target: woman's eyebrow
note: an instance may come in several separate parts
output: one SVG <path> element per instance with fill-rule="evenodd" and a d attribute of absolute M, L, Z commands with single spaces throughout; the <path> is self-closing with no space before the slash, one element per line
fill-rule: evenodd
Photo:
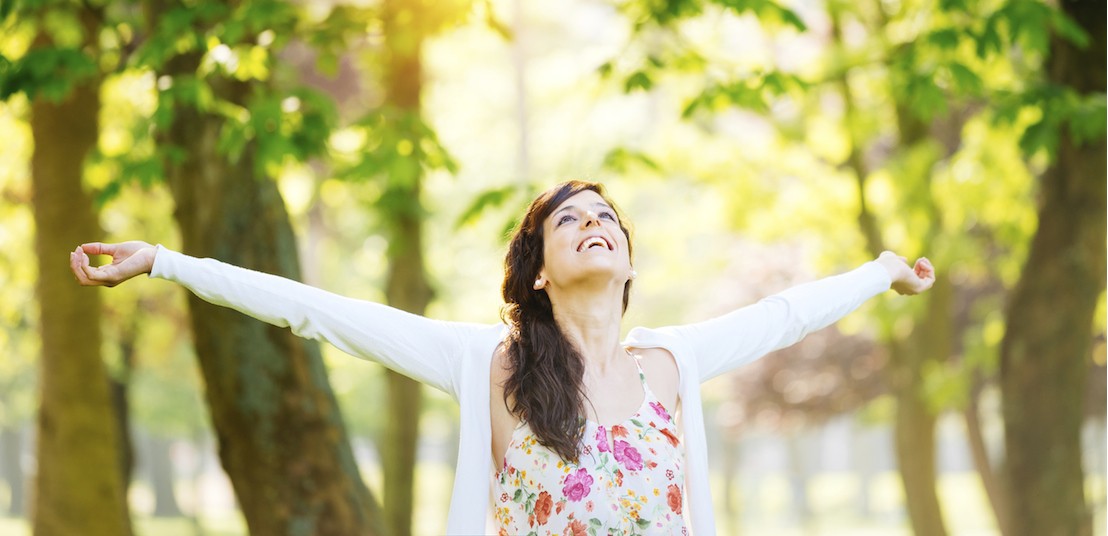
<path fill-rule="evenodd" d="M 551 216 L 551 218 L 562 212 L 567 210 L 576 209 L 576 205 L 567 205 L 554 212 Z M 595 206 L 602 207 L 612 210 L 612 208 L 607 204 L 603 202 L 596 202 L 591 205 Z"/>

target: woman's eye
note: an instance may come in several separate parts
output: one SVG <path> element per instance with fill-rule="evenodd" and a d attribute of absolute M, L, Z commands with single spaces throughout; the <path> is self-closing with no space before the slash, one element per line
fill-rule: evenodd
<path fill-rule="evenodd" d="M 573 221 L 573 216 L 569 215 L 564 215 L 557 221 L 558 225 L 561 225 L 571 221 Z"/>
<path fill-rule="evenodd" d="M 600 217 L 603 218 L 607 217 L 606 218 L 612 221 L 616 221 L 615 215 L 609 212 L 605 211 L 600 213 Z"/>

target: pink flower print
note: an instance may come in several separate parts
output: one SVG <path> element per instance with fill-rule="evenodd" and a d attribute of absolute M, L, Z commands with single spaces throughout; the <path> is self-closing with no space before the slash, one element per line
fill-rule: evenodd
<path fill-rule="evenodd" d="M 603 426 L 598 427 L 595 439 L 597 443 L 597 447 L 599 452 L 610 452 L 607 438 L 607 434 Z"/>
<path fill-rule="evenodd" d="M 571 473 L 566 476 L 562 492 L 571 501 L 579 501 L 590 493 L 593 480 L 592 476 L 588 474 L 586 469 L 580 468 L 575 473 Z"/>
<path fill-rule="evenodd" d="M 658 402 L 650 402 L 650 405 L 659 416 L 667 421 L 671 420 L 670 416 L 663 406 Z"/>
<path fill-rule="evenodd" d="M 642 469 L 643 465 L 641 454 L 635 448 L 630 446 L 626 441 L 616 440 L 613 447 L 613 454 L 617 462 L 629 470 L 636 471 Z"/>

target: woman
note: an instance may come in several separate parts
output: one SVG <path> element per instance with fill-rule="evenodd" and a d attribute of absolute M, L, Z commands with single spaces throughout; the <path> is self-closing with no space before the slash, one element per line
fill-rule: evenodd
<path fill-rule="evenodd" d="M 912 268 L 890 251 L 850 272 L 796 287 L 715 319 L 695 324 L 657 329 L 635 328 L 621 343 L 620 326 L 633 278 L 630 235 L 599 184 L 571 181 L 553 187 L 533 201 L 509 245 L 503 289 L 505 324 L 489 326 L 431 320 L 374 303 L 345 298 L 282 278 L 188 256 L 142 242 L 84 244 L 71 253 L 71 266 L 80 284 L 113 286 L 141 273 L 178 282 L 209 302 L 230 307 L 272 324 L 289 327 L 299 336 L 328 341 L 351 355 L 374 360 L 452 395 L 461 405 L 461 437 L 447 532 L 463 534 L 484 533 L 490 507 L 500 533 L 582 533 L 590 528 L 621 533 L 715 533 L 708 483 L 707 453 L 699 390 L 702 382 L 792 343 L 842 317 L 867 299 L 890 288 L 902 294 L 916 294 L 931 287 L 935 274 L 929 261 L 920 258 Z M 88 254 L 112 255 L 111 265 L 90 267 Z"/>

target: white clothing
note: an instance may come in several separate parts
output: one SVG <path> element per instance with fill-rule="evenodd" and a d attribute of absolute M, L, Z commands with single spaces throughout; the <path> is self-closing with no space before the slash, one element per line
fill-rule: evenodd
<path fill-rule="evenodd" d="M 493 472 L 490 415 L 490 369 L 493 353 L 508 331 L 505 325 L 486 325 L 429 319 L 376 303 L 348 298 L 280 277 L 229 265 L 212 259 L 198 259 L 158 246 L 150 276 L 175 281 L 210 303 L 232 308 L 273 325 L 288 327 L 298 336 L 325 341 L 356 357 L 368 359 L 450 394 L 460 405 L 460 438 L 457 467 L 447 523 L 448 534 L 486 534 Z M 674 357 L 679 369 L 685 463 L 688 518 L 693 534 L 702 536 L 716 533 L 710 493 L 707 450 L 699 384 L 778 349 L 792 345 L 811 332 L 830 325 L 872 297 L 890 288 L 891 280 L 885 268 L 871 261 L 851 272 L 800 285 L 714 319 L 693 324 L 652 329 L 635 327 L 622 344 L 630 348 L 666 348 Z"/>

